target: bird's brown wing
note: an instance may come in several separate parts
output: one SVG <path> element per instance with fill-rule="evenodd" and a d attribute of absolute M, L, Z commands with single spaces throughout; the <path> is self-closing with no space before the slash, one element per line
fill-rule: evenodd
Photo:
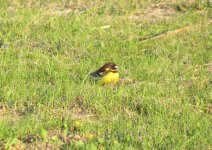
<path fill-rule="evenodd" d="M 103 66 L 94 72 L 93 71 L 90 75 L 94 77 L 101 77 L 108 72 L 106 71 L 107 65 L 105 65 Z"/>

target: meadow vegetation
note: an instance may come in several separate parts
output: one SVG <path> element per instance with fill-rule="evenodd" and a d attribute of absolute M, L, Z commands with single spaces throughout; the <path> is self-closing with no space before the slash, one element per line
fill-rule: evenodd
<path fill-rule="evenodd" d="M 208 0 L 112 0 L 96 0 L 92 1 L 82 0 L 74 1 L 62 0 L 0 0 L 0 149 L 87 149 L 91 150 L 100 149 L 200 149 L 212 149 L 212 114 L 212 81 L 211 77 L 212 69 L 212 2 Z M 100 86 L 87 76 L 89 72 L 96 69 L 108 61 L 113 61 L 118 64 L 121 78 L 121 82 L 115 86 Z"/>

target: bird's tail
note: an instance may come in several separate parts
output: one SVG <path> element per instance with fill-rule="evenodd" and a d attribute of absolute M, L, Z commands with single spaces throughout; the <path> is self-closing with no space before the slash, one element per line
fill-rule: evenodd
<path fill-rule="evenodd" d="M 99 74 L 96 72 L 91 72 L 90 75 L 94 77 L 99 77 Z"/>

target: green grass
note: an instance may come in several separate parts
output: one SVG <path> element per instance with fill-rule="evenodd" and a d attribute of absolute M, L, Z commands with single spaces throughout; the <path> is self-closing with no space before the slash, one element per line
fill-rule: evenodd
<path fill-rule="evenodd" d="M 90 2 L 82 0 L 78 2 L 58 1 L 23 1 L 11 2 L 4 0 L 0 0 L 0 141 L 0 148 L 6 149 L 23 145 L 28 149 L 44 147 L 46 143 L 53 149 L 163 149 L 212 149 L 212 134 L 211 130 L 212 115 L 212 86 L 211 82 L 212 64 L 212 26 L 211 19 L 212 15 L 211 4 L 206 1 L 194 1 L 190 3 L 183 0 L 176 2 L 161 0 L 141 1 L 106 1 L 102 2 L 98 0 Z M 122 83 L 116 86 L 100 86 L 86 77 L 89 71 L 96 69 L 108 61 L 114 61 L 120 66 L 120 78 L 133 80 L 132 82 Z M 142 18 L 142 14 L 153 4 L 158 4 L 162 2 L 175 13 L 174 15 L 158 19 Z M 150 38 L 170 31 L 190 26 L 188 29 L 156 39 L 141 43 L 141 38 Z M 76 134 L 80 139 L 75 137 L 68 141 L 63 140 Z M 133 18 L 137 12 L 141 15 L 137 18 Z M 34 139 L 31 143 L 29 141 L 31 135 Z M 87 135 L 93 135 L 90 139 Z M 64 134 L 62 139 L 60 134 Z"/>

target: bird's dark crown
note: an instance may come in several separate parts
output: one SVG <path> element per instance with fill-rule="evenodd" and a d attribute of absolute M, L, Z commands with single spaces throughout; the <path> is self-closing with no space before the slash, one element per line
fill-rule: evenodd
<path fill-rule="evenodd" d="M 95 71 L 96 72 L 91 73 L 92 76 L 101 76 L 107 73 L 108 72 L 118 72 L 118 65 L 113 62 L 107 62 L 109 63 L 105 63 L 102 67 Z"/>
<path fill-rule="evenodd" d="M 104 70 L 105 71 L 107 69 L 113 70 L 117 70 L 118 69 L 118 65 L 112 62 L 109 62 L 107 63 L 102 67 L 100 69 L 102 68 L 102 72 Z"/>

